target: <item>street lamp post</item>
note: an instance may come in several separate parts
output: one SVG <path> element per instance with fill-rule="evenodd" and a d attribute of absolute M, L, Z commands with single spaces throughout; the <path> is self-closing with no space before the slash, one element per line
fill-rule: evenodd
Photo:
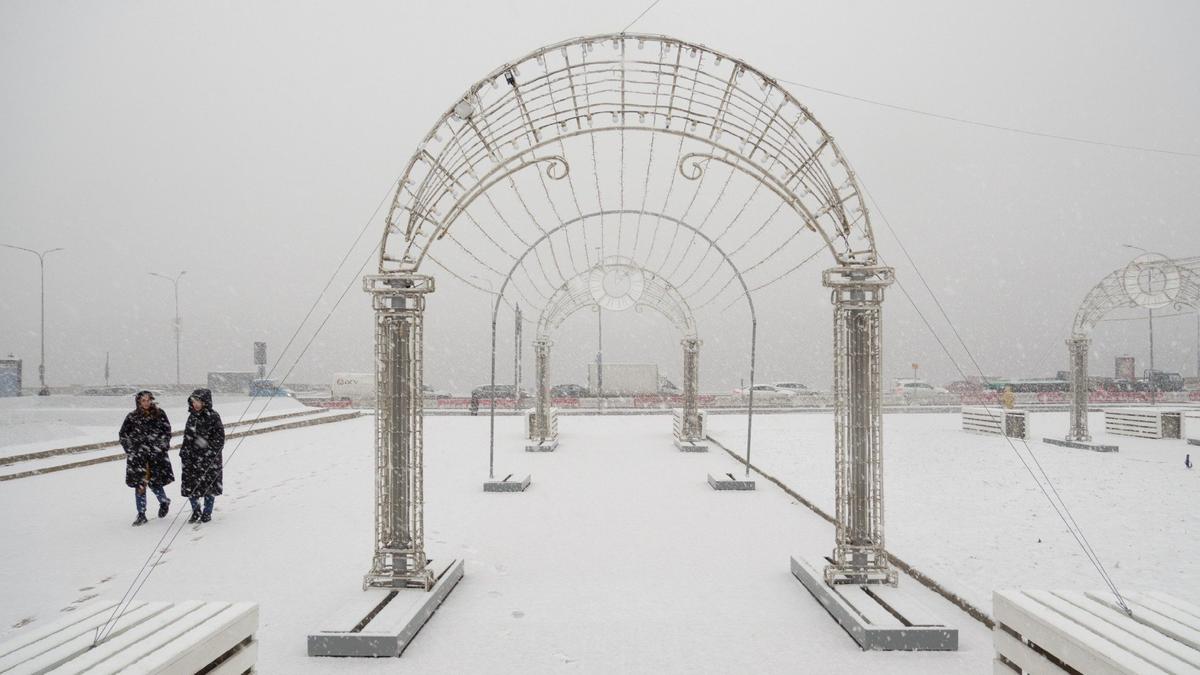
<path fill-rule="evenodd" d="M 177 386 L 181 384 L 180 367 L 181 319 L 179 309 L 179 280 L 186 273 L 186 269 L 178 273 L 175 277 L 171 277 L 153 272 L 147 273 L 152 276 L 168 280 L 173 283 L 174 289 L 175 305 L 174 328 L 176 352 L 176 382 Z"/>
<path fill-rule="evenodd" d="M 45 381 L 45 296 L 44 287 L 45 283 L 44 268 L 44 259 L 46 255 L 64 249 L 60 247 L 50 249 L 40 252 L 22 247 L 5 244 L 0 244 L 8 248 L 28 252 L 37 256 L 39 260 L 41 294 L 41 305 L 40 334 L 41 348 L 39 368 L 39 377 L 40 387 L 38 396 L 49 396 L 50 392 Z"/>

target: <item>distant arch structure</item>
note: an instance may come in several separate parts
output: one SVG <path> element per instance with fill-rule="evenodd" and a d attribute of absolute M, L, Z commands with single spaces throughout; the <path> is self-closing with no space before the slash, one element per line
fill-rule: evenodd
<path fill-rule="evenodd" d="M 1170 259 L 1160 254 L 1146 253 L 1136 258 L 1125 266 L 1110 273 L 1088 292 L 1076 313 L 1071 336 L 1066 342 L 1069 350 L 1071 381 L 1071 404 L 1070 427 L 1066 440 L 1076 442 L 1091 442 L 1087 419 L 1089 393 L 1088 362 L 1092 329 L 1111 312 L 1123 308 L 1137 308 L 1156 309 L 1164 307 L 1200 309 L 1200 257 Z"/>
<path fill-rule="evenodd" d="M 676 440 L 680 442 L 704 442 L 704 432 L 698 405 L 699 349 L 701 345 L 694 313 L 684 297 L 665 280 L 631 260 L 617 256 L 611 256 L 597 262 L 595 266 L 562 284 L 551 297 L 538 318 L 534 343 L 535 363 L 535 405 L 528 418 L 528 437 L 537 445 L 557 443 L 556 411 L 553 407 L 548 376 L 552 343 L 551 336 L 567 318 L 584 309 L 617 312 L 633 309 L 638 312 L 650 310 L 664 317 L 680 333 L 683 352 L 683 383 L 681 421 Z"/>
<path fill-rule="evenodd" d="M 423 538 L 422 328 L 424 304 L 439 275 L 496 295 L 492 320 L 502 304 L 519 302 L 527 316 L 545 316 L 547 329 L 593 295 L 595 275 L 618 291 L 639 270 L 642 297 L 660 296 L 651 306 L 690 332 L 706 316 L 742 302 L 752 311 L 754 292 L 784 280 L 820 254 L 834 264 L 821 277 L 834 304 L 836 543 L 826 580 L 894 583 L 896 575 L 884 552 L 880 410 L 881 304 L 893 270 L 879 265 L 869 214 L 858 178 L 832 137 L 810 112 L 774 79 L 742 61 L 699 44 L 658 35 L 618 34 L 576 38 L 540 48 L 472 83 L 439 117 L 407 163 L 389 208 L 381 242 L 378 273 L 364 279 L 376 311 L 378 431 L 376 438 L 376 549 L 366 586 L 431 586 Z M 606 294 L 605 302 L 628 299 L 619 294 Z"/>

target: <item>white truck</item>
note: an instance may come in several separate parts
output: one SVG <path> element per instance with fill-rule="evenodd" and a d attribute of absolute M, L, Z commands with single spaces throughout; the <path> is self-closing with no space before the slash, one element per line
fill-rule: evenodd
<path fill-rule="evenodd" d="M 603 363 L 603 384 L 599 383 L 597 364 L 590 362 L 588 374 L 588 387 L 593 396 L 601 393 L 606 396 L 658 395 L 659 391 L 659 377 L 657 364 L 635 364 Z"/>
<path fill-rule="evenodd" d="M 342 373 L 334 373 L 331 389 L 331 399 L 336 400 L 349 399 L 352 403 L 367 402 L 373 402 L 376 395 L 374 373 L 340 372 Z"/>

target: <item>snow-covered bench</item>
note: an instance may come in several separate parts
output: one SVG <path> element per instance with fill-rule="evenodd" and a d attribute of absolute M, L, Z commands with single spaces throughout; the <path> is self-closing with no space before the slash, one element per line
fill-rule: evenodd
<path fill-rule="evenodd" d="M 94 646 L 98 634 L 114 613 L 116 602 L 98 602 L 83 606 L 58 621 L 20 632 L 11 640 L 0 645 L 0 673 L 138 673 L 205 673 L 209 675 L 236 675 L 254 671 L 257 653 L 258 604 L 253 603 L 187 601 L 183 602 L 132 602 L 99 643 Z"/>
<path fill-rule="evenodd" d="M 993 592 L 995 673 L 1200 673 L 1200 607 L 1166 594 L 1156 592 L 1124 594 L 1123 598 L 1133 613 L 1127 616 L 1110 593 L 1071 591 L 1006 590 Z"/>
<path fill-rule="evenodd" d="M 1182 439 L 1182 411 L 1178 409 L 1148 407 L 1150 408 L 1110 408 L 1104 410 L 1106 430 L 1109 434 L 1159 439 L 1166 438 Z"/>
<path fill-rule="evenodd" d="M 962 426 L 963 430 L 972 432 L 1005 435 L 1011 437 L 1025 439 L 1029 438 L 1028 412 L 1024 410 L 987 407 L 973 407 L 963 406 L 962 411 Z"/>

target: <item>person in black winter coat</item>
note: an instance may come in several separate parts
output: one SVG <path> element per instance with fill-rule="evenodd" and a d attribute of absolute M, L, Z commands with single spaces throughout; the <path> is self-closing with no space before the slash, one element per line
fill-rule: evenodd
<path fill-rule="evenodd" d="M 180 454 L 182 465 L 181 495 L 189 498 L 193 510 L 189 522 L 210 522 L 216 497 L 223 492 L 223 459 L 222 454 L 225 438 L 224 426 L 220 416 L 213 408 L 211 391 L 207 389 L 196 389 L 189 398 L 189 417 L 185 428 Z M 203 507 L 199 501 L 203 497 Z"/>
<path fill-rule="evenodd" d="M 143 390 L 135 395 L 135 410 L 127 414 L 119 432 L 119 440 L 127 456 L 126 485 L 135 489 L 135 502 L 138 514 L 132 525 L 137 526 L 146 523 L 146 488 L 152 490 L 159 502 L 158 518 L 165 517 L 169 510 L 170 501 L 162 487 L 175 481 L 174 475 L 168 452 L 172 432 L 170 423 L 165 412 L 158 408 L 151 392 Z"/>

